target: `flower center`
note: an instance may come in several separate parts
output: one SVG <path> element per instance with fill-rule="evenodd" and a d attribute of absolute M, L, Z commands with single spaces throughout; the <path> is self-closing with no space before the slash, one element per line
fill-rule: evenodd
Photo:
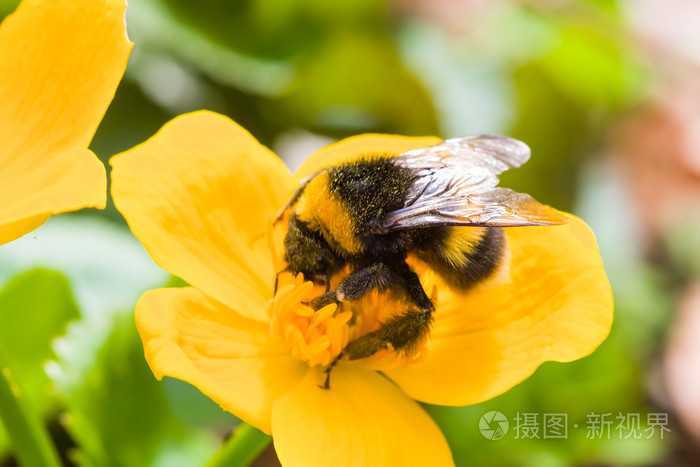
<path fill-rule="evenodd" d="M 309 366 L 328 366 L 338 358 L 349 343 L 381 327 L 382 323 L 389 321 L 394 315 L 406 313 L 410 305 L 398 294 L 373 290 L 357 301 L 331 304 L 317 310 L 313 309 L 310 304 L 313 299 L 325 293 L 327 288 L 310 282 L 305 282 L 301 274 L 295 276 L 287 271 L 277 275 L 277 291 L 270 303 L 268 311 L 270 319 L 270 333 L 273 339 L 283 344 L 294 358 L 307 362 Z M 381 368 L 394 366 L 409 356 L 411 360 L 417 360 L 421 352 L 414 352 L 410 355 L 388 349 L 376 354 L 369 365 Z M 266 234 L 268 246 L 275 261 L 275 270 L 284 271 L 286 266 L 277 247 L 283 238 L 284 230 L 270 227 Z M 331 278 L 330 290 L 334 290 L 343 278 L 351 272 L 349 265 Z"/>
<path fill-rule="evenodd" d="M 271 302 L 269 311 L 270 317 L 270 331 L 273 338 L 287 347 L 294 358 L 307 362 L 311 366 L 326 366 L 332 363 L 341 353 L 348 343 L 378 328 L 390 314 L 400 311 L 393 299 L 375 291 L 358 301 L 351 303 L 331 304 L 315 311 L 310 305 L 311 300 L 323 293 L 325 289 L 310 282 L 304 282 L 301 274 L 295 278 L 290 274 L 284 274 L 279 277 L 281 285 Z"/>
<path fill-rule="evenodd" d="M 349 341 L 350 335 L 350 327 L 348 323 L 352 318 L 352 311 L 339 312 L 337 304 L 330 304 L 318 310 L 313 310 L 308 303 L 319 293 L 314 293 L 314 285 L 310 282 L 304 282 L 300 276 L 295 278 L 293 283 L 282 286 L 278 291 L 272 301 L 270 309 L 270 331 L 273 338 L 285 344 L 294 358 L 307 362 L 311 366 L 320 365 L 324 366 L 328 365 L 338 356 Z"/>

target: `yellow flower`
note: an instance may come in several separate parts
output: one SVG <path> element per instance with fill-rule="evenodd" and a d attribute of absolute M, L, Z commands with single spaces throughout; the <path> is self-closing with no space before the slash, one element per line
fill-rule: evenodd
<path fill-rule="evenodd" d="M 506 229 L 511 248 L 510 279 L 495 280 L 463 296 L 451 293 L 430 271 L 414 263 L 436 304 L 435 321 L 427 343 L 411 358 L 401 358 L 386 350 L 364 360 L 340 361 L 332 371 L 330 389 L 323 389 L 324 368 L 349 340 L 374 328 L 396 303 L 388 296 L 374 293 L 353 305 L 351 312 L 331 305 L 315 312 L 303 303 L 320 292 L 296 277 L 283 277 L 273 300 L 273 288 L 281 254 L 280 234 L 268 226 L 304 174 L 362 153 L 401 152 L 434 144 L 438 139 L 367 135 L 342 140 L 319 151 L 293 177 L 281 161 L 237 124 L 218 114 L 200 112 L 176 118 L 143 144 L 113 158 L 113 198 L 132 229 L 158 264 L 190 283 L 193 287 L 147 291 L 136 306 L 136 319 L 150 367 L 158 378 L 169 375 L 192 383 L 227 410 L 272 436 L 283 465 L 451 465 L 451 453 L 440 431 L 416 401 L 448 405 L 473 404 L 496 396 L 529 376 L 544 360 L 569 361 L 590 353 L 607 335 L 612 319 L 611 293 L 592 232 L 574 216 L 568 225 Z"/>
<path fill-rule="evenodd" d="M 131 45 L 126 37 L 124 20 L 125 0 L 24 0 L 15 12 L 0 25 L 0 179 L 0 245 L 9 242 L 35 229 L 53 214 L 89 207 L 104 208 L 106 200 L 106 178 L 104 166 L 87 147 L 114 94 L 125 68 Z"/>

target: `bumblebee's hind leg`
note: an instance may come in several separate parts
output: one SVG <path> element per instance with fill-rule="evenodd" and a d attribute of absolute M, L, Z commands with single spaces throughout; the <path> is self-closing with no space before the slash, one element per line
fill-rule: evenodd
<path fill-rule="evenodd" d="M 383 290 L 399 284 L 402 278 L 394 272 L 394 270 L 384 263 L 374 263 L 370 265 L 355 271 L 342 280 L 336 289 L 326 293 L 314 299 L 311 303 L 313 308 L 317 310 L 331 303 L 345 302 L 358 300 L 367 293 L 374 289 Z"/>
<path fill-rule="evenodd" d="M 394 272 L 401 279 L 400 284 L 405 290 L 409 300 L 417 307 L 395 317 L 383 324 L 380 328 L 349 343 L 343 353 L 351 360 L 368 357 L 382 349 L 390 347 L 397 351 L 408 353 L 423 341 L 428 335 L 433 319 L 434 306 L 425 292 L 416 274 L 404 264 Z"/>
<path fill-rule="evenodd" d="M 358 300 L 373 289 L 384 290 L 392 288 L 400 288 L 404 290 L 410 303 L 415 306 L 408 311 L 391 319 L 375 331 L 365 335 L 348 344 L 343 353 L 351 360 L 369 357 L 381 349 L 390 347 L 398 351 L 409 352 L 427 336 L 433 319 L 434 306 L 424 290 L 417 276 L 403 260 L 399 262 L 384 263 L 378 262 L 357 270 L 342 280 L 337 288 L 318 297 L 311 302 L 314 309 L 319 309 L 328 304 Z"/>

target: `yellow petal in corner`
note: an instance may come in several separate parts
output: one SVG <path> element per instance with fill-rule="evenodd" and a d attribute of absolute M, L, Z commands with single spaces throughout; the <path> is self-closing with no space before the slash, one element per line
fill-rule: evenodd
<path fill-rule="evenodd" d="M 0 244 L 11 241 L 32 230 L 53 214 L 89 207 L 104 208 L 106 201 L 106 179 L 104 167 L 87 148 L 114 94 L 125 69 L 131 45 L 126 36 L 124 17 L 126 2 L 122 0 L 24 0 L 15 12 L 3 21 L 0 30 L 0 138 L 2 144 L 0 151 L 0 198 L 3 202 L 0 211 Z"/>
<path fill-rule="evenodd" d="M 272 418 L 272 432 L 276 451 L 283 465 L 354 466 L 451 466 L 453 462 L 447 442 L 438 427 L 424 410 L 387 379 L 375 372 L 362 367 L 338 367 L 331 376 L 330 390 L 318 387 L 319 376 L 311 371 L 304 381 L 279 398 L 273 405 Z"/>
<path fill-rule="evenodd" d="M 271 254 L 264 236 L 269 224 L 293 188 L 291 175 L 281 160 L 258 142 L 245 130 L 226 117 L 210 112 L 198 112 L 175 118 L 145 143 L 112 158 L 112 193 L 117 207 L 154 260 L 162 267 L 247 317 L 267 322 L 267 302 L 272 298 L 275 273 Z"/>
<path fill-rule="evenodd" d="M 90 150 L 83 148 L 74 148 L 47 156 L 42 163 L 19 166 L 0 167 L 0 178 L 3 182 L 0 186 L 0 197 L 4 202 L 0 209 L 0 244 L 11 241 L 41 225 L 50 215 L 91 207 L 104 209 L 106 201 L 106 180 L 105 167 Z"/>
<path fill-rule="evenodd" d="M 3 146 L 0 150 L 0 167 L 15 164 L 27 165 L 44 163 L 51 154 L 75 147 L 87 147 L 113 96 L 124 71 L 132 44 L 127 40 L 124 21 L 126 2 L 122 0 L 23 0 L 16 12 L 3 21 L 0 30 L 0 136 Z"/>
<path fill-rule="evenodd" d="M 273 401 L 304 378 L 308 368 L 306 364 L 292 358 L 285 349 L 270 338 L 268 325 L 246 318 L 214 301 L 193 288 L 159 289 L 146 292 L 136 306 L 136 322 L 144 347 L 146 360 L 157 377 L 169 376 L 184 380 L 194 385 L 225 409 L 265 432 L 270 434 L 270 417 Z"/>

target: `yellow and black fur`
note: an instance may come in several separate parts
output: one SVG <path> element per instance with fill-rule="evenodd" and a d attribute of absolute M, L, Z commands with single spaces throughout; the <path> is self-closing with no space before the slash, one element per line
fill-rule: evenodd
<path fill-rule="evenodd" d="M 318 308 L 332 302 L 357 300 L 371 290 L 401 289 L 415 308 L 383 325 L 380 329 L 350 344 L 344 353 L 351 359 L 364 358 L 387 346 L 405 351 L 421 341 L 429 330 L 434 308 L 415 274 L 406 263 L 407 253 L 412 252 L 427 263 L 452 287 L 464 290 L 492 275 L 499 265 L 504 247 L 502 230 L 497 227 L 434 225 L 399 229 L 384 233 L 374 233 L 373 226 L 381 223 L 387 214 L 403 207 L 415 176 L 410 170 L 396 165 L 391 157 L 365 157 L 355 161 L 329 168 L 319 173 L 302 187 L 291 207 L 292 211 L 285 243 L 285 256 L 291 272 L 302 273 L 307 280 L 328 283 L 330 276 L 348 263 L 353 271 L 335 289 L 316 299 L 312 304 Z"/>
<path fill-rule="evenodd" d="M 405 261 L 410 252 L 430 266 L 452 288 L 462 292 L 494 275 L 505 260 L 506 242 L 502 227 L 563 224 L 569 219 L 549 207 L 541 204 L 528 195 L 497 187 L 497 174 L 526 162 L 530 155 L 530 149 L 522 142 L 502 136 L 477 135 L 446 140 L 434 146 L 409 151 L 399 155 L 385 154 L 365 155 L 344 163 L 322 169 L 304 180 L 280 213 L 277 219 L 288 218 L 288 232 L 285 239 L 285 257 L 290 272 L 303 274 L 307 280 L 326 284 L 327 292 L 311 302 L 317 309 L 329 303 L 355 301 L 373 289 L 401 291 L 410 306 L 404 314 L 394 317 L 376 330 L 348 344 L 343 353 L 350 359 L 365 358 L 386 347 L 408 352 L 428 334 L 433 317 L 434 307 L 415 273 Z M 349 264 L 351 271 L 334 290 L 329 290 L 330 278 Z"/>

